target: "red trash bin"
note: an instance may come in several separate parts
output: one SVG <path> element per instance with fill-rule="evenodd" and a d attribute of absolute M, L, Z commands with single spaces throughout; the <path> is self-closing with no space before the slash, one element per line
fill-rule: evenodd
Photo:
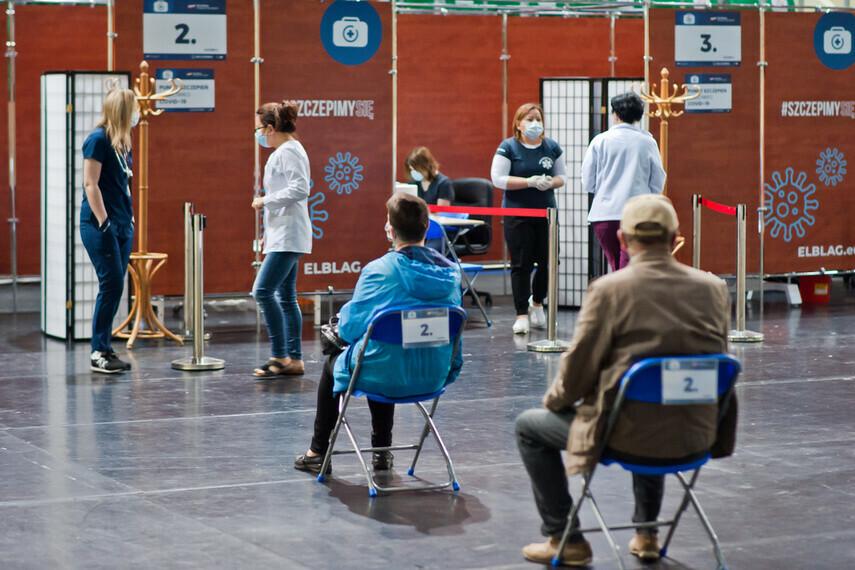
<path fill-rule="evenodd" d="M 803 303 L 829 303 L 830 291 L 831 277 L 826 275 L 819 275 L 815 276 L 803 276 L 799 277 L 799 288 Z"/>

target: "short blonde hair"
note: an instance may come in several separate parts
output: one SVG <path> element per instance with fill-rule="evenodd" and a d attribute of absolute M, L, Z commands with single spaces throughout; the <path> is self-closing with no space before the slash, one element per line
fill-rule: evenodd
<path fill-rule="evenodd" d="M 514 137 L 521 142 L 522 134 L 518 127 L 518 124 L 530 111 L 535 110 L 539 112 L 545 129 L 546 124 L 545 121 L 545 116 L 542 107 L 537 103 L 526 103 L 519 107 L 516 112 L 514 117 L 513 124 Z"/>
<path fill-rule="evenodd" d="M 107 137 L 115 149 L 125 151 L 129 150 L 131 146 L 131 139 L 130 135 L 133 112 L 137 107 L 135 94 L 128 88 L 117 88 L 109 91 L 104 100 L 101 119 L 97 126 L 104 128 Z"/>

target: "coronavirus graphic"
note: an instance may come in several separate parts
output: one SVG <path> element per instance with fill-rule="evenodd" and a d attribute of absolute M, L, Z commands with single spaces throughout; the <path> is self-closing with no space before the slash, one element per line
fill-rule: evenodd
<path fill-rule="evenodd" d="M 847 162 L 842 152 L 837 149 L 828 148 L 820 154 L 820 158 L 816 161 L 817 167 L 816 172 L 819 176 L 821 181 L 827 186 L 835 186 L 842 181 L 843 177 L 847 172 L 846 168 Z"/>
<path fill-rule="evenodd" d="M 765 222 L 771 226 L 770 234 L 774 239 L 783 233 L 783 239 L 787 242 L 792 240 L 794 234 L 799 237 L 805 237 L 805 226 L 813 225 L 816 221 L 811 212 L 818 208 L 818 201 L 811 198 L 816 189 L 815 184 L 805 184 L 807 176 L 804 172 L 800 172 L 797 178 L 793 179 L 794 171 L 791 167 L 786 169 L 783 178 L 780 172 L 774 172 L 772 176 L 772 184 L 765 184 L 765 205 L 767 210 L 764 216 Z"/>
<path fill-rule="evenodd" d="M 319 239 L 323 237 L 323 230 L 315 223 L 326 221 L 328 218 L 328 211 L 320 209 L 320 205 L 325 201 L 325 195 L 319 192 L 312 195 L 308 200 L 309 211 L 312 228 L 313 236 L 315 239 Z"/>
<path fill-rule="evenodd" d="M 340 195 L 344 193 L 349 194 L 354 190 L 358 189 L 359 183 L 363 178 L 362 173 L 363 167 L 359 163 L 358 157 L 354 156 L 349 152 L 342 154 L 340 151 L 336 156 L 329 159 L 329 163 L 325 168 L 326 175 L 325 180 L 329 185 L 330 189 Z"/>

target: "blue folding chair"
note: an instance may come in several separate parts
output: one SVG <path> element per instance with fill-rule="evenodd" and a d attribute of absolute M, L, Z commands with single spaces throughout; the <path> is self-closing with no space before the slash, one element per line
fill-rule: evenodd
<path fill-rule="evenodd" d="M 646 458 L 634 457 L 630 460 L 609 449 L 608 443 L 617 423 L 621 408 L 628 401 L 644 402 L 669 406 L 689 406 L 719 402 L 718 420 L 720 424 L 731 402 L 737 377 L 741 370 L 741 363 L 735 358 L 726 354 L 709 355 L 648 358 L 637 362 L 622 376 L 617 396 L 606 425 L 603 451 L 597 462 L 607 465 L 616 463 L 630 472 L 647 475 L 674 475 L 684 489 L 682 502 L 671 520 L 611 526 L 607 525 L 590 489 L 591 482 L 596 466 L 583 475 L 584 483 L 580 499 L 574 502 L 556 556 L 552 562 L 553 566 L 561 566 L 560 555 L 573 529 L 572 523 L 585 500 L 589 499 L 599 527 L 579 529 L 575 532 L 603 532 L 622 569 L 625 568 L 617 544 L 610 531 L 668 526 L 669 531 L 659 553 L 664 557 L 683 512 L 692 504 L 712 542 L 719 569 L 727 569 L 717 535 L 693 491 L 700 469 L 711 457 L 711 450 L 706 450 L 688 458 Z M 684 474 L 693 471 L 690 479 Z"/>
<path fill-rule="evenodd" d="M 460 340 L 467 316 L 463 309 L 456 306 L 421 306 L 385 309 L 373 317 L 365 334 L 365 338 L 356 360 L 347 390 L 339 401 L 339 416 L 331 435 L 318 480 L 323 483 L 332 455 L 355 453 L 368 481 L 369 496 L 373 497 L 380 493 L 407 490 L 439 489 L 451 486 L 456 492 L 460 488 L 450 456 L 433 420 L 439 397 L 445 392 L 445 386 L 430 394 L 410 394 L 395 398 L 359 390 L 359 374 L 365 362 L 366 348 L 374 342 L 402 346 L 404 359 L 417 356 L 416 351 L 432 350 L 439 346 L 454 345 L 447 365 L 436 371 L 438 385 L 442 385 L 451 370 L 453 362 L 460 349 Z M 358 444 L 346 418 L 346 411 L 352 397 L 364 396 L 374 401 L 393 404 L 415 404 L 424 417 L 425 424 L 417 444 L 362 448 Z M 407 474 L 412 477 L 428 432 L 432 434 L 445 460 L 449 478 L 446 482 L 435 484 L 396 486 L 381 486 L 376 483 L 367 466 L 362 453 L 414 449 L 415 454 Z M 354 449 L 348 450 L 333 450 L 336 440 L 342 426 L 348 436 Z M 432 401 L 429 411 L 423 404 Z M 389 374 L 396 374 L 390 367 Z"/>
<path fill-rule="evenodd" d="M 445 227 L 432 217 L 429 219 L 429 226 L 425 238 L 426 240 L 435 239 L 441 239 L 443 244 L 442 254 L 449 254 L 458 266 L 461 272 L 462 284 L 463 284 L 462 297 L 471 291 L 473 300 L 478 307 L 485 320 L 488 327 L 492 324 L 480 299 L 474 287 L 474 283 L 478 275 L 483 269 L 483 265 L 463 262 L 461 262 L 455 250 L 453 243 L 448 237 Z M 443 213 L 443 217 L 451 217 L 459 219 L 467 219 L 469 215 L 466 213 Z M 446 229 L 455 229 L 450 227 Z"/>

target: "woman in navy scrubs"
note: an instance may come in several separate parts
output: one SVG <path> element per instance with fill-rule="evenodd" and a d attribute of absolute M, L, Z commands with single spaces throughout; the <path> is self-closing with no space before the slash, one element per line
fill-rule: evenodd
<path fill-rule="evenodd" d="M 119 359 L 111 347 L 112 323 L 118 308 L 124 286 L 134 232 L 134 221 L 130 191 L 131 165 L 131 129 L 139 122 L 139 113 L 134 93 L 130 89 L 118 88 L 109 92 L 104 100 L 101 120 L 85 140 L 82 149 L 84 158 L 83 173 L 84 193 L 80 211 L 80 231 L 83 244 L 94 266 L 100 284 L 93 316 L 90 363 L 93 371 L 104 373 L 119 373 L 131 368 L 130 364 Z"/>
<path fill-rule="evenodd" d="M 544 137 L 544 112 L 537 103 L 526 103 L 517 110 L 513 121 L 514 137 L 502 141 L 494 156 L 491 171 L 493 185 L 504 190 L 502 207 L 539 209 L 556 208 L 554 189 L 563 186 L 566 173 L 563 150 L 554 140 Z M 529 333 L 529 327 L 544 328 L 546 324 L 542 303 L 547 294 L 548 280 L 548 221 L 544 218 L 517 216 L 506 216 L 504 220 L 504 232 L 511 263 L 511 281 L 514 304 L 517 317 L 513 327 L 514 334 Z"/>

